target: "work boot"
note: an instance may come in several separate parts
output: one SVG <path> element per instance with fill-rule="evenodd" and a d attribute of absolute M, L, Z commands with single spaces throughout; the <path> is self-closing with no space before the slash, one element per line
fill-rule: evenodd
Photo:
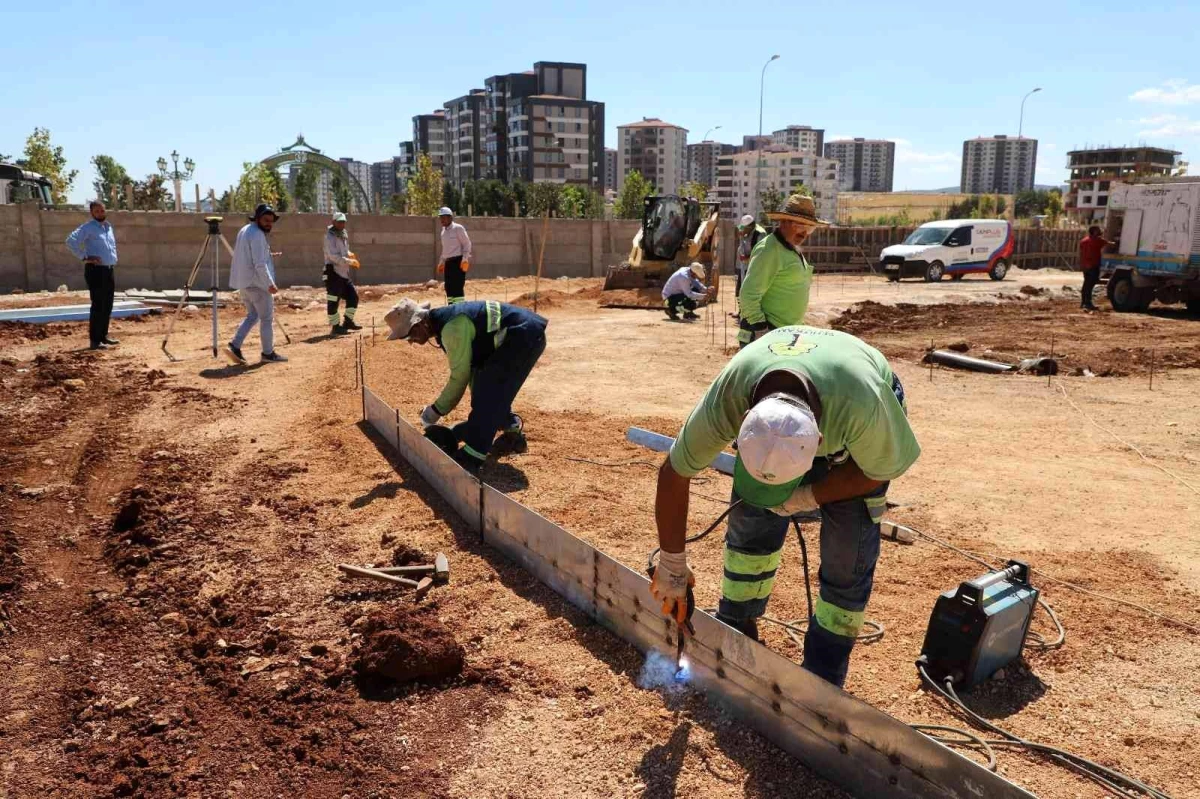
<path fill-rule="evenodd" d="M 226 346 L 226 352 L 229 359 L 236 365 L 245 365 L 247 362 L 240 348 L 231 343 Z"/>
<path fill-rule="evenodd" d="M 717 613 L 716 618 L 723 623 L 735 629 L 755 641 L 760 641 L 759 636 L 756 619 L 752 618 L 741 620 L 736 620 Z"/>
<path fill-rule="evenodd" d="M 107 337 L 102 340 L 101 343 L 109 347 L 113 347 L 119 345 L 119 340 L 114 339 Z"/>
<path fill-rule="evenodd" d="M 333 337 L 344 336 L 347 332 L 346 328 L 341 324 L 336 324 L 331 327 L 331 331 L 330 335 Z"/>
<path fill-rule="evenodd" d="M 697 314 L 691 311 L 686 311 L 683 316 L 683 319 L 689 321 L 696 320 L 700 318 Z"/>
<path fill-rule="evenodd" d="M 273 351 L 270 353 L 263 353 L 260 360 L 264 363 L 285 363 L 290 359 Z"/>
<path fill-rule="evenodd" d="M 89 347 L 90 350 L 105 350 L 109 348 L 104 342 L 92 342 Z"/>
<path fill-rule="evenodd" d="M 473 476 L 478 477 L 484 463 L 485 462 L 471 455 L 461 448 L 451 454 L 452 459 L 466 471 Z"/>
<path fill-rule="evenodd" d="M 668 307 L 665 311 L 669 319 L 676 321 L 679 321 L 679 316 L 676 310 L 673 308 Z"/>
<path fill-rule="evenodd" d="M 346 316 L 343 321 L 342 326 L 345 331 L 355 331 L 362 330 L 362 327 L 355 322 L 353 318 Z"/>

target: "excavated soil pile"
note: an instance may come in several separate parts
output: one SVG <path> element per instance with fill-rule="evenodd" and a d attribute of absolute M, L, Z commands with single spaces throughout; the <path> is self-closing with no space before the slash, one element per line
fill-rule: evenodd
<path fill-rule="evenodd" d="M 972 356 L 1013 363 L 1024 358 L 1053 355 L 1063 372 L 1105 377 L 1147 373 L 1153 358 L 1155 370 L 1200 368 L 1200 326 L 1180 308 L 1156 308 L 1153 314 L 1083 313 L 1072 300 L 1022 301 L 1028 291 L 1002 303 L 910 304 L 886 305 L 868 300 L 857 303 L 830 321 L 832 327 L 866 339 L 890 357 L 919 360 L 930 347 L 944 348 L 955 342 L 969 340 Z"/>
<path fill-rule="evenodd" d="M 74 332 L 74 328 L 68 324 L 34 324 L 22 322 L 0 322 L 0 345 L 5 346 L 17 345 L 34 341 L 42 341 L 54 336 L 69 336 Z"/>
<path fill-rule="evenodd" d="M 354 668 L 360 679 L 373 683 L 394 683 L 403 684 L 415 681 L 435 682 L 460 675 L 464 665 L 464 650 L 445 626 L 427 610 L 401 608 L 375 613 L 368 617 L 361 630 L 362 638 Z"/>

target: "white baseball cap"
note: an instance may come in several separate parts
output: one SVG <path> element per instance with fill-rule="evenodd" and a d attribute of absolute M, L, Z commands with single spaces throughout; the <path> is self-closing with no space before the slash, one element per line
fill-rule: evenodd
<path fill-rule="evenodd" d="M 387 340 L 403 339 L 408 336 L 412 327 L 423 320 L 432 306 L 429 302 L 418 303 L 409 298 L 404 298 L 391 309 L 385 316 L 385 320 L 391 331 Z"/>
<path fill-rule="evenodd" d="M 821 442 L 821 434 L 811 409 L 799 401 L 772 395 L 752 407 L 744 419 L 737 439 L 739 468 L 735 468 L 735 487 L 743 498 L 752 504 L 762 507 L 772 507 L 786 500 L 795 486 L 811 468 Z"/>
<path fill-rule="evenodd" d="M 332 222 L 346 222 L 347 220 L 346 214 L 342 212 L 336 212 L 332 217 Z"/>
<path fill-rule="evenodd" d="M 740 218 L 739 227 L 744 228 L 753 226 L 755 223 L 755 217 L 749 214 L 747 214 Z"/>
<path fill-rule="evenodd" d="M 705 276 L 705 266 L 699 262 L 692 262 L 689 266 L 690 272 L 697 278 L 702 280 Z"/>
<path fill-rule="evenodd" d="M 438 214 L 440 216 L 454 216 L 453 211 L 448 207 L 440 207 Z"/>

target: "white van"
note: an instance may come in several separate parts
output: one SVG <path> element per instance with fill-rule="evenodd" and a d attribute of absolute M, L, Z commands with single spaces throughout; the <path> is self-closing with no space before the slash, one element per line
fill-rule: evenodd
<path fill-rule="evenodd" d="M 939 281 L 947 274 L 955 281 L 970 273 L 986 273 L 994 280 L 1003 280 L 1007 273 L 1013 248 L 1013 236 L 1010 222 L 1000 219 L 969 219 L 965 220 L 941 220 L 922 224 L 903 243 L 882 249 L 880 266 L 889 281 L 896 281 L 907 276 L 920 276 L 931 282 Z"/>

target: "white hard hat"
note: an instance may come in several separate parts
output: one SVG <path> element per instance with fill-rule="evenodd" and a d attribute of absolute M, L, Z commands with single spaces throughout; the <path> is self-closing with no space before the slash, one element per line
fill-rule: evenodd
<path fill-rule="evenodd" d="M 422 321 L 428 313 L 431 307 L 429 302 L 418 303 L 409 298 L 405 298 L 395 305 L 385 316 L 385 320 L 391 331 L 387 340 L 403 339 L 408 336 L 412 327 Z"/>
<path fill-rule="evenodd" d="M 347 218 L 346 214 L 342 212 L 336 212 L 332 217 L 332 222 L 346 222 Z"/>
<path fill-rule="evenodd" d="M 821 435 L 815 417 L 810 409 L 804 403 L 771 396 L 751 408 L 741 426 L 737 441 L 739 457 L 747 473 L 757 482 L 774 486 L 796 481 L 810 470 L 821 441 Z"/>
<path fill-rule="evenodd" d="M 440 207 L 438 214 L 440 216 L 454 216 L 453 211 L 448 207 Z"/>
<path fill-rule="evenodd" d="M 739 221 L 739 227 L 744 228 L 753 226 L 755 223 L 755 217 L 749 214 L 745 214 Z"/>

